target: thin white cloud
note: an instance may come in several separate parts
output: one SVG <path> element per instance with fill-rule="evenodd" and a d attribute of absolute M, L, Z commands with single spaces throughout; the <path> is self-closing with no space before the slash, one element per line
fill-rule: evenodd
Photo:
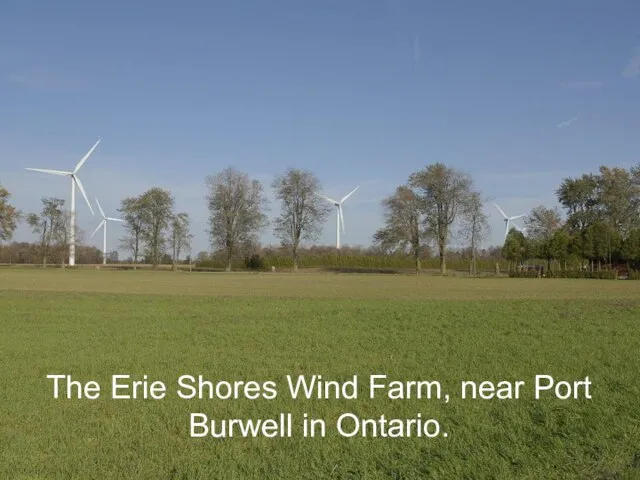
<path fill-rule="evenodd" d="M 579 115 L 577 115 L 556 125 L 557 128 L 563 128 L 568 126 L 575 122 L 575 121 L 579 119 Z"/>
<path fill-rule="evenodd" d="M 603 86 L 603 82 L 598 80 L 582 80 L 578 81 L 574 81 L 564 82 L 563 85 L 564 87 L 572 90 L 583 91 L 595 90 L 599 89 Z"/>
<path fill-rule="evenodd" d="M 637 48 L 633 49 L 632 55 L 628 63 L 627 67 L 623 70 L 622 75 L 629 78 L 635 77 L 640 75 L 640 47 L 635 47 Z"/>

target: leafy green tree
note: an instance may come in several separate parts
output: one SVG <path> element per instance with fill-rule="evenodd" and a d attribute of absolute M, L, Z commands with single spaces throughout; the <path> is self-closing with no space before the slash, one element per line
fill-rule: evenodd
<path fill-rule="evenodd" d="M 173 215 L 174 198 L 169 191 L 156 187 L 154 187 L 141 195 L 140 200 L 142 227 L 142 239 L 144 242 L 146 250 L 147 263 L 151 263 L 154 267 L 162 263 L 167 243 L 167 238 L 166 234 L 170 228 Z"/>
<path fill-rule="evenodd" d="M 11 239 L 16 229 L 21 216 L 20 212 L 9 202 L 11 195 L 7 189 L 0 185 L 0 241 L 7 241 Z"/>
<path fill-rule="evenodd" d="M 144 211 L 140 195 L 139 197 L 128 197 L 122 200 L 120 209 L 118 209 L 124 221 L 124 227 L 126 234 L 120 241 L 121 248 L 127 251 L 131 252 L 135 270 L 139 259 L 141 247 L 143 243 L 142 239 L 144 227 Z"/>
<path fill-rule="evenodd" d="M 512 268 L 523 263 L 529 256 L 529 246 L 526 238 L 523 233 L 514 228 L 512 228 L 508 233 L 502 251 L 502 256 L 510 262 Z"/>
<path fill-rule="evenodd" d="M 597 196 L 598 184 L 598 177 L 592 174 L 585 174 L 580 177 L 575 179 L 565 178 L 556 192 L 558 200 L 567 211 L 568 216 L 567 223 L 571 231 L 581 231 L 598 218 L 598 200 Z"/>
<path fill-rule="evenodd" d="M 634 227 L 637 220 L 638 212 L 638 206 L 640 202 L 640 184 L 635 184 L 633 173 L 623 168 L 611 168 L 603 166 L 600 169 L 600 173 L 597 178 L 598 182 L 597 197 L 603 219 L 610 228 L 624 236 Z"/>
<path fill-rule="evenodd" d="M 554 235 L 562 226 L 562 222 L 559 211 L 555 208 L 549 208 L 541 205 L 532 209 L 531 213 L 525 218 L 525 223 L 529 241 L 535 257 L 544 258 L 547 260 L 547 270 L 551 270 L 551 263 L 554 258 L 550 244 Z"/>
<path fill-rule="evenodd" d="M 621 255 L 628 264 L 632 264 L 636 265 L 640 263 L 640 228 L 636 228 L 631 230 L 626 238 L 623 243 L 621 251 Z"/>
<path fill-rule="evenodd" d="M 563 229 L 560 229 L 554 232 L 548 244 L 547 249 L 549 257 L 556 260 L 566 267 L 566 262 L 569 257 L 570 252 L 569 249 L 571 238 L 569 234 Z"/>

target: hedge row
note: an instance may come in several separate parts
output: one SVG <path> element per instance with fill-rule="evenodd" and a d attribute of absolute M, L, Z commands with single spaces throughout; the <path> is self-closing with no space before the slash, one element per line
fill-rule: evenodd
<path fill-rule="evenodd" d="M 613 280 L 618 278 L 617 272 L 609 270 L 596 271 L 566 270 L 544 272 L 544 278 L 558 278 L 609 279 Z M 509 277 L 514 278 L 537 278 L 539 274 L 537 271 L 529 270 L 520 271 L 514 270 L 509 271 Z M 627 279 L 640 280 L 640 272 L 636 271 L 630 271 Z"/>
<path fill-rule="evenodd" d="M 365 268 L 388 269 L 415 269 L 414 259 L 408 256 L 360 255 L 338 255 L 326 254 L 324 255 L 305 255 L 300 257 L 298 264 L 300 268 Z M 260 262 L 265 270 L 270 270 L 273 265 L 277 269 L 288 269 L 293 267 L 293 261 L 291 257 L 276 255 L 260 255 Z M 453 270 L 469 270 L 469 259 L 452 258 L 447 260 L 447 267 Z M 214 257 L 196 263 L 198 267 L 211 268 L 225 268 L 225 263 L 223 258 Z M 495 260 L 487 259 L 478 259 L 476 264 L 478 270 L 495 271 Z M 439 269 L 439 258 L 421 259 L 421 268 L 426 269 Z M 233 268 L 247 268 L 247 259 L 234 259 Z M 254 257 L 254 263 L 258 260 Z"/>

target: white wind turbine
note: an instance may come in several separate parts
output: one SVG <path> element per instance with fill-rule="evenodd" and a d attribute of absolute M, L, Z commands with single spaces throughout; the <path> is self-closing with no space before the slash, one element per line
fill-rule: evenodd
<path fill-rule="evenodd" d="M 505 233 L 505 240 L 506 240 L 508 233 L 510 229 L 510 224 L 513 220 L 526 216 L 526 214 L 519 215 L 510 217 L 508 217 L 500 207 L 494 202 L 494 204 L 496 207 L 500 212 L 504 218 L 505 226 L 506 226 Z"/>
<path fill-rule="evenodd" d="M 359 189 L 359 186 L 358 186 L 348 194 L 339 201 L 334 200 L 318 193 L 316 194 L 333 204 L 336 208 L 336 248 L 339 249 L 340 247 L 340 226 L 342 226 L 342 232 L 345 233 L 344 220 L 342 209 L 342 203 L 346 201 L 349 197 Z"/>
<path fill-rule="evenodd" d="M 96 198 L 96 202 L 103 220 L 100 223 L 94 232 L 92 233 L 91 238 L 96 234 L 101 227 L 103 227 L 103 265 L 104 263 L 106 266 L 107 250 L 106 242 L 107 238 L 107 222 L 109 221 L 120 222 L 124 222 L 124 220 L 116 218 L 110 217 L 106 217 L 97 197 Z"/>
<path fill-rule="evenodd" d="M 70 240 L 69 251 L 69 266 L 75 266 L 75 245 L 76 241 L 75 236 L 75 225 L 76 221 L 75 202 L 75 188 L 78 187 L 87 204 L 92 215 L 95 215 L 81 182 L 77 175 L 78 172 L 101 141 L 101 139 L 99 139 L 77 164 L 73 172 L 56 170 L 31 168 L 25 168 L 27 170 L 46 173 L 55 175 L 71 177 L 71 211 L 69 239 Z"/>

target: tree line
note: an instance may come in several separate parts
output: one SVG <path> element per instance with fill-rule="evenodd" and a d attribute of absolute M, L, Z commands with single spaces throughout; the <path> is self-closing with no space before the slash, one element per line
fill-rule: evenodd
<path fill-rule="evenodd" d="M 640 260 L 640 166 L 628 169 L 603 167 L 596 173 L 563 179 L 555 193 L 563 210 L 541 206 L 535 207 L 525 219 L 525 230 L 510 230 L 500 254 L 514 267 L 533 259 L 543 259 L 549 269 L 585 268 L 594 269 L 621 262 L 636 265 Z M 471 274 L 476 273 L 479 256 L 487 259 L 487 251 L 479 252 L 490 231 L 484 206 L 488 200 L 475 186 L 469 173 L 435 162 L 409 175 L 407 181 L 382 201 L 383 225 L 373 235 L 371 250 L 381 257 L 410 258 L 417 273 L 421 271 L 424 260 L 436 255 L 439 269 L 444 275 L 447 271 L 447 258 L 451 259 L 450 245 L 453 239 L 467 246 L 453 254 L 457 259 L 463 251 Z M 230 167 L 207 178 L 208 235 L 211 252 L 197 255 L 201 263 L 215 257 L 222 262 L 226 270 L 232 270 L 235 262 L 260 249 L 259 237 L 269 225 L 280 242 L 279 256 L 286 252 L 295 271 L 301 264 L 301 255 L 309 256 L 309 248 L 302 245 L 316 242 L 332 207 L 316 194 L 322 189 L 318 179 L 311 171 L 291 168 L 275 177 L 271 185 L 280 209 L 272 220 L 268 220 L 269 207 L 262 183 L 237 169 Z M 118 210 L 124 222 L 125 234 L 119 246 L 130 254 L 135 266 L 143 256 L 145 263 L 156 265 L 170 261 L 175 266 L 185 253 L 190 260 L 192 237 L 190 216 L 185 212 L 176 212 L 174 198 L 169 191 L 154 186 L 140 195 L 123 199 Z M 68 244 L 68 215 L 64 210 L 64 201 L 56 198 L 43 199 L 42 212 L 24 215 L 10 204 L 10 192 L 0 187 L 0 239 L 6 241 L 10 239 L 19 221 L 24 218 L 38 238 L 38 250 L 43 264 L 53 257 L 59 258 Z"/>
<path fill-rule="evenodd" d="M 624 264 L 633 268 L 640 268 L 640 165 L 629 169 L 601 166 L 598 173 L 588 173 L 575 178 L 565 178 L 555 192 L 559 203 L 564 210 L 564 218 L 559 208 L 535 207 L 525 219 L 525 231 L 521 232 L 513 229 L 508 234 L 503 250 L 503 256 L 515 266 L 533 258 L 544 259 L 548 270 L 575 268 L 592 271 L 600 270 L 605 266 Z"/>

